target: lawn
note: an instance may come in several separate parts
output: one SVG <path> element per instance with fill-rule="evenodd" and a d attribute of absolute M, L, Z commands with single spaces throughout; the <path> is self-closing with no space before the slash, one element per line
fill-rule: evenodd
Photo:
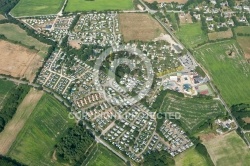
<path fill-rule="evenodd" d="M 180 154 L 175 157 L 176 166 L 191 166 L 195 165 L 204 166 L 210 166 L 206 159 L 202 154 L 198 153 L 196 149 L 194 148 L 196 147 L 193 147 L 189 149 Z"/>
<path fill-rule="evenodd" d="M 126 165 L 122 159 L 121 159 L 108 149 L 101 144 L 98 144 L 98 150 L 96 151 L 94 151 L 94 153 L 92 157 L 89 161 L 86 166 L 105 166 L 103 165 L 112 166 L 126 166 Z"/>
<path fill-rule="evenodd" d="M 45 56 L 47 55 L 47 51 L 49 47 L 48 45 L 43 43 L 32 37 L 27 35 L 26 31 L 22 29 L 18 26 L 14 24 L 7 23 L 5 24 L 0 24 L 0 34 L 5 35 L 6 38 L 12 41 L 20 42 L 21 43 L 26 46 L 30 47 L 31 46 L 35 46 L 35 49 L 39 51 L 39 53 L 38 54 L 44 57 Z"/>
<path fill-rule="evenodd" d="M 221 166 L 236 165 L 246 166 L 250 165 L 250 152 L 247 146 L 237 133 L 234 131 L 224 135 L 220 135 L 204 143 L 211 157 L 216 166 L 217 165 Z"/>
<path fill-rule="evenodd" d="M 201 30 L 201 23 L 198 22 L 196 23 L 182 25 L 179 27 L 179 31 L 176 32 L 176 34 L 179 39 L 187 48 L 191 48 L 191 49 L 195 47 L 199 44 L 201 44 L 209 40 L 208 39 L 207 35 Z"/>
<path fill-rule="evenodd" d="M 2 104 L 8 93 L 9 92 L 14 88 L 17 86 L 13 83 L 13 82 L 1 79 L 0 80 L 0 110 L 1 108 Z"/>
<path fill-rule="evenodd" d="M 21 162 L 28 165 L 60 165 L 52 156 L 55 147 L 54 147 L 63 134 L 69 127 L 73 125 L 74 121 L 68 119 L 68 112 L 66 108 L 58 101 L 53 97 L 47 94 L 45 94 L 38 103 L 30 117 L 27 121 L 23 128 L 18 135 L 16 140 L 11 147 L 9 151 L 8 156 Z"/>
<path fill-rule="evenodd" d="M 128 10 L 133 9 L 133 1 L 131 0 L 96 0 L 92 1 L 82 0 L 68 0 L 67 7 L 66 5 L 65 12 L 88 11 L 95 10 L 97 11 L 112 10 Z"/>
<path fill-rule="evenodd" d="M 176 94 L 167 93 L 167 94 L 164 99 L 162 105 L 159 106 L 159 110 L 162 112 L 168 112 L 166 113 L 174 112 L 178 112 L 182 115 L 181 116 L 180 120 L 181 126 L 185 128 L 185 130 L 191 133 L 195 132 L 198 128 L 208 120 L 208 118 L 212 119 L 216 117 L 225 113 L 223 107 L 220 102 L 215 100 L 209 99 L 210 100 L 205 99 L 195 98 L 186 98 L 175 95 Z"/>
<path fill-rule="evenodd" d="M 43 1 L 37 0 L 20 0 L 16 6 L 11 10 L 11 14 L 16 17 L 27 16 L 43 15 L 56 14 L 60 11 L 64 3 L 64 0 L 41 0 Z"/>
<path fill-rule="evenodd" d="M 210 74 L 214 83 L 219 90 L 223 98 L 230 106 L 234 104 L 244 103 L 249 104 L 250 102 L 250 66 L 248 62 L 244 59 L 242 51 L 239 46 L 235 40 L 224 41 L 205 45 L 196 49 L 194 55 L 197 61 L 205 67 L 205 68 Z M 228 55 L 228 51 L 232 51 L 235 53 L 230 56 Z"/>

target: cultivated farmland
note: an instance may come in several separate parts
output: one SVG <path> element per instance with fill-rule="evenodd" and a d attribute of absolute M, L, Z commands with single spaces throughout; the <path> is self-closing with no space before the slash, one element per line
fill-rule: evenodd
<path fill-rule="evenodd" d="M 223 135 L 219 135 L 212 139 L 204 143 L 215 165 L 225 166 L 232 165 L 237 165 L 246 166 L 250 165 L 250 152 L 247 146 L 244 142 L 235 131 Z"/>
<path fill-rule="evenodd" d="M 181 40 L 179 41 L 183 42 L 188 48 L 193 48 L 197 46 L 199 44 L 201 44 L 207 41 L 208 39 L 207 35 L 201 30 L 201 23 L 197 22 L 197 23 L 181 25 L 179 29 L 180 30 L 176 32 L 177 37 Z"/>
<path fill-rule="evenodd" d="M 101 144 L 98 144 L 97 150 L 95 150 L 93 155 L 90 159 L 87 165 L 88 166 L 101 166 L 105 165 L 110 166 L 116 165 L 117 166 L 126 166 L 122 159 L 121 159 L 112 152 L 105 147 Z"/>
<path fill-rule="evenodd" d="M 42 57 L 38 55 L 36 51 L 33 51 L 26 48 L 22 46 L 10 43 L 6 41 L 0 41 L 0 74 L 10 75 L 14 77 L 24 78 L 28 79 L 31 83 L 34 79 L 36 74 L 37 69 L 43 64 L 41 63 Z"/>
<path fill-rule="evenodd" d="M 161 33 L 165 33 L 163 29 L 156 20 L 154 20 L 151 16 L 147 14 L 129 13 L 121 13 L 123 14 L 119 14 L 119 17 L 120 29 L 124 38 L 125 42 L 127 42 L 133 40 L 149 41 L 154 39 L 159 36 L 160 36 Z"/>
<path fill-rule="evenodd" d="M 39 51 L 38 54 L 44 57 L 45 56 L 47 55 L 47 51 L 49 47 L 49 46 L 43 43 L 32 37 L 27 35 L 26 31 L 22 29 L 18 26 L 14 24 L 7 23 L 5 24 L 0 24 L 0 34 L 4 35 L 7 39 L 12 41 L 19 42 L 24 45 L 29 47 L 34 46 L 37 51 Z"/>
<path fill-rule="evenodd" d="M 186 98 L 175 95 L 176 94 L 167 93 L 159 110 L 162 112 L 169 112 L 167 113 L 174 112 L 178 112 L 182 115 L 180 121 L 182 125 L 187 131 L 191 132 L 195 132 L 195 130 L 207 121 L 208 117 L 211 119 L 224 114 L 224 109 L 220 102 L 215 100 L 210 100 L 195 98 L 196 99 L 190 98 Z"/>
<path fill-rule="evenodd" d="M 25 123 L 28 119 L 30 115 L 34 109 L 36 105 L 42 96 L 43 95 L 43 91 L 39 91 L 32 89 L 31 89 L 17 109 L 17 110 L 12 119 L 8 123 L 5 127 L 5 129 L 0 134 L 0 154 L 5 155 L 8 151 L 14 141 L 15 141 L 16 137 L 18 134 L 22 129 Z"/>
<path fill-rule="evenodd" d="M 27 16 L 44 15 L 53 14 L 57 14 L 60 10 L 62 7 L 64 3 L 64 0 L 41 0 L 43 1 L 37 0 L 20 0 L 18 4 L 12 9 L 11 14 L 16 17 Z"/>
<path fill-rule="evenodd" d="M 250 104 L 250 66 L 248 62 L 244 59 L 242 51 L 239 46 L 235 40 L 229 40 L 227 41 L 219 42 L 211 44 L 207 44 L 198 48 L 194 54 L 199 63 L 200 63 L 205 67 L 210 74 L 212 78 L 212 80 L 219 90 L 222 96 L 226 103 L 230 105 L 242 103 Z"/>
<path fill-rule="evenodd" d="M 230 29 L 226 30 L 228 31 L 224 31 L 216 32 L 208 33 L 209 40 L 215 40 L 219 39 L 232 38 L 233 36 L 232 30 Z"/>
<path fill-rule="evenodd" d="M 92 1 L 82 0 L 68 0 L 67 7 L 66 5 L 65 12 L 88 11 L 92 11 L 93 10 L 97 11 L 112 10 L 126 10 L 133 9 L 133 1 L 131 0 L 96 0 Z"/>
<path fill-rule="evenodd" d="M 245 58 L 250 59 L 250 44 L 249 46 L 250 40 L 250 36 L 238 36 L 237 33 L 241 33 L 250 35 L 250 28 L 248 27 L 237 27 L 235 30 L 235 32 L 237 36 L 237 41 L 242 49 L 243 49 L 245 57 Z"/>
<path fill-rule="evenodd" d="M 23 128 L 18 135 L 16 140 L 13 144 L 8 153 L 8 157 L 9 156 L 25 164 L 30 165 L 59 165 L 56 160 L 52 160 L 52 155 L 56 144 L 68 127 L 72 126 L 75 121 L 68 119 L 68 112 L 66 108 L 58 101 L 53 97 L 47 94 L 45 94 L 38 103 L 30 117 L 27 121 Z"/>

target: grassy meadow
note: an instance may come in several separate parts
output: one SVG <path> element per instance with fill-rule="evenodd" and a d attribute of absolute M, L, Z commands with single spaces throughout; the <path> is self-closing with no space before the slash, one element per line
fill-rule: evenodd
<path fill-rule="evenodd" d="M 103 165 L 111 166 L 115 165 L 116 166 L 126 166 L 126 165 L 122 159 L 121 159 L 108 149 L 101 144 L 98 144 L 98 148 L 97 151 L 95 151 L 92 157 L 89 161 L 87 165 L 88 166 L 105 166 Z"/>
<path fill-rule="evenodd" d="M 62 7 L 64 3 L 64 0 L 41 0 L 43 1 L 37 0 L 20 0 L 16 6 L 11 10 L 11 14 L 16 17 L 27 16 L 44 15 L 53 14 L 57 14 L 60 10 Z"/>
<path fill-rule="evenodd" d="M 38 54 L 43 57 L 44 57 L 47 55 L 47 51 L 49 47 L 48 45 L 43 43 L 32 37 L 27 35 L 26 31 L 22 29 L 18 26 L 14 24 L 7 23 L 5 24 L 0 24 L 0 34 L 5 35 L 6 38 L 12 41 L 20 42 L 21 43 L 26 46 L 35 46 L 35 49 L 39 51 Z"/>
<path fill-rule="evenodd" d="M 1 79 L 0 80 L 0 109 L 1 111 L 2 103 L 3 103 L 5 98 L 6 98 L 8 94 L 12 89 L 16 87 L 16 86 L 13 82 Z"/>
<path fill-rule="evenodd" d="M 196 23 L 182 25 L 179 27 L 179 31 L 176 32 L 176 34 L 179 39 L 187 48 L 191 48 L 191 49 L 195 47 L 199 44 L 201 44 L 209 40 L 208 39 L 207 35 L 201 30 L 201 23 L 199 22 Z"/>
<path fill-rule="evenodd" d="M 18 135 L 16 141 L 12 145 L 7 155 L 27 165 L 61 165 L 52 157 L 53 155 L 54 147 L 59 139 L 60 139 L 62 135 L 68 128 L 74 124 L 73 120 L 68 119 L 68 112 L 66 108 L 58 101 L 53 97 L 47 94 L 45 94 L 38 103 L 23 128 Z"/>
<path fill-rule="evenodd" d="M 197 61 L 206 68 L 206 69 L 210 74 L 214 83 L 219 90 L 223 98 L 229 106 L 234 104 L 245 103 L 250 104 L 250 65 L 244 58 L 243 53 L 239 46 L 235 40 L 227 40 L 229 41 L 224 41 L 211 44 L 207 44 L 196 49 L 194 55 Z M 235 52 L 231 56 L 227 54 L 231 51 Z"/>
<path fill-rule="evenodd" d="M 179 112 L 181 115 L 180 121 L 182 125 L 187 131 L 191 132 L 195 132 L 195 130 L 199 128 L 203 123 L 207 121 L 208 117 L 211 119 L 224 114 L 224 109 L 220 102 L 215 100 L 211 100 L 196 98 L 186 98 L 182 97 L 169 93 L 165 96 L 165 97 L 162 104 L 158 109 L 162 112 L 169 112 L 167 113 L 174 112 Z"/>
<path fill-rule="evenodd" d="M 244 52 L 245 58 L 250 59 L 250 45 L 249 47 L 250 40 L 250 36 L 239 36 L 238 37 L 237 33 L 249 34 L 250 35 L 250 28 L 246 26 L 241 26 L 243 27 L 237 27 L 235 30 L 236 35 L 237 37 L 236 36 L 237 41 Z"/>
<path fill-rule="evenodd" d="M 66 5 L 65 12 L 88 11 L 92 11 L 93 10 L 97 11 L 112 10 L 126 10 L 133 9 L 133 1 L 131 0 L 96 0 L 92 1 L 74 0 L 68 0 L 67 7 Z"/>

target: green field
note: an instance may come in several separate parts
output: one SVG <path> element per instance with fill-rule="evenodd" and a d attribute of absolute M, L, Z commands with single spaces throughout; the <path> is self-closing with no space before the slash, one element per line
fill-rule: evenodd
<path fill-rule="evenodd" d="M 48 45 L 43 43 L 32 37 L 27 35 L 26 31 L 22 29 L 18 26 L 14 24 L 6 23 L 8 24 L 0 24 L 0 34 L 5 35 L 6 38 L 12 41 L 20 42 L 21 43 L 26 46 L 30 47 L 31 46 L 35 46 L 35 49 L 39 51 L 39 55 L 43 56 L 43 57 L 47 55 L 47 51 L 49 47 Z"/>
<path fill-rule="evenodd" d="M 201 30 L 201 23 L 198 22 L 196 23 L 182 25 L 180 26 L 179 31 L 176 32 L 176 34 L 180 41 L 188 48 L 193 48 L 197 46 L 199 44 L 201 44 L 209 40 L 208 39 L 207 35 Z"/>
<path fill-rule="evenodd" d="M 234 166 L 238 165 L 245 166 L 249 166 L 250 164 L 250 152 L 247 146 L 237 133 L 234 131 L 225 135 L 221 135 L 204 143 L 215 165 L 222 166 L 226 166 L 230 165 Z"/>
<path fill-rule="evenodd" d="M 197 165 L 202 166 L 210 166 L 209 164 L 203 155 L 197 152 L 198 151 L 194 148 L 196 147 L 193 147 L 180 154 L 175 157 L 176 165 L 177 166 L 193 166 Z"/>
<path fill-rule="evenodd" d="M 242 51 L 235 40 L 226 41 L 210 44 L 205 45 L 199 48 L 195 51 L 194 55 L 197 61 L 204 66 L 209 73 L 212 78 L 214 83 L 217 87 L 226 103 L 230 105 L 242 103 L 250 104 L 250 66 L 248 62 L 244 59 Z M 227 55 L 227 51 L 231 51 L 235 52 L 235 55 L 231 56 Z"/>
<path fill-rule="evenodd" d="M 92 157 L 89 161 L 87 165 L 85 166 L 105 166 L 103 165 L 112 166 L 126 166 L 122 159 L 121 159 L 112 152 L 105 147 L 101 144 L 98 144 L 98 150 L 93 152 L 94 153 Z"/>
<path fill-rule="evenodd" d="M 95 10 L 97 11 L 112 10 L 126 10 L 133 9 L 133 1 L 131 0 L 96 0 L 92 1 L 80 0 L 68 0 L 67 7 L 66 5 L 65 12 L 88 11 Z"/>
<path fill-rule="evenodd" d="M 245 56 L 245 58 L 250 59 L 250 45 L 249 47 L 250 40 L 250 36 L 238 36 L 237 33 L 250 34 L 250 28 L 246 26 L 242 26 L 244 27 L 239 27 L 235 28 L 235 32 L 237 36 L 237 41 L 242 49 L 243 49 Z"/>
<path fill-rule="evenodd" d="M 11 10 L 11 14 L 16 17 L 27 16 L 43 15 L 56 14 L 60 11 L 64 3 L 64 0 L 41 0 L 43 1 L 37 0 L 20 0 L 16 6 Z"/>
<path fill-rule="evenodd" d="M 2 104 L 3 102 L 6 97 L 11 90 L 12 89 L 16 86 L 13 82 L 4 80 L 2 79 L 0 79 L 0 110 L 2 106 Z"/>
<path fill-rule="evenodd" d="M 68 119 L 68 112 L 66 108 L 59 102 L 53 97 L 47 94 L 45 94 L 38 103 L 31 115 L 27 121 L 23 128 L 18 135 L 15 142 L 12 145 L 7 155 L 27 165 L 35 165 L 33 166 L 42 165 L 61 165 L 54 160 L 53 161 L 52 155 L 56 144 L 63 134 L 67 129 L 69 127 L 73 125 L 74 121 Z"/>
<path fill-rule="evenodd" d="M 186 131 L 193 132 L 197 129 L 208 120 L 208 118 L 212 119 L 220 115 L 224 115 L 224 109 L 220 102 L 215 100 L 209 99 L 211 100 L 196 98 L 186 98 L 182 97 L 169 93 L 168 92 L 164 99 L 162 104 L 159 109 L 159 111 L 164 112 L 170 113 L 171 112 L 179 112 L 181 115 L 180 121 L 183 128 L 184 127 Z"/>

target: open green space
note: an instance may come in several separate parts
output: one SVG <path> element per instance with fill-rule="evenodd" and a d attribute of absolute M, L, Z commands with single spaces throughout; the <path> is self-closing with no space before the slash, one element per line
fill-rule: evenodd
<path fill-rule="evenodd" d="M 13 82 L 1 79 L 0 80 L 0 86 L 1 84 L 0 89 L 0 104 L 1 102 L 1 97 L 4 97 L 7 93 L 8 95 L 8 92 L 16 86 Z"/>
<path fill-rule="evenodd" d="M 196 23 L 188 24 L 181 25 L 179 28 L 179 31 L 176 32 L 176 34 L 179 39 L 187 48 L 191 49 L 195 47 L 200 44 L 204 43 L 204 42 L 208 41 L 208 39 L 207 34 L 204 33 L 201 28 L 201 23 L 199 22 Z"/>
<path fill-rule="evenodd" d="M 92 152 L 93 154 L 92 158 L 90 158 L 88 163 L 87 166 L 105 166 L 103 165 L 111 166 L 115 165 L 116 166 L 126 166 L 126 165 L 122 159 L 121 159 L 108 149 L 101 144 L 98 144 L 98 147 L 96 151 Z"/>
<path fill-rule="evenodd" d="M 235 40 L 227 40 L 229 41 L 224 41 L 205 45 L 198 48 L 194 53 L 196 60 L 205 67 L 205 68 L 210 74 L 214 83 L 219 90 L 223 98 L 230 106 L 234 104 L 244 103 L 249 104 L 250 102 L 250 66 L 248 62 L 243 58 L 243 53 L 238 44 Z"/>
<path fill-rule="evenodd" d="M 133 9 L 133 1 L 131 0 L 92 0 L 94 1 L 88 0 L 68 0 L 67 7 L 66 5 L 65 12 L 69 12 L 86 11 L 90 11 L 94 10 L 96 11 L 113 10 L 126 10 Z"/>
<path fill-rule="evenodd" d="M 191 133 L 195 132 L 201 126 L 210 122 L 209 120 L 211 120 L 219 116 L 224 115 L 225 111 L 222 105 L 219 101 L 211 99 L 199 98 L 194 98 L 182 97 L 171 93 L 167 93 L 163 100 L 162 104 L 159 107 L 159 111 L 163 112 L 172 113 L 180 113 L 181 117 L 178 121 L 185 130 Z"/>
<path fill-rule="evenodd" d="M 38 103 L 31 115 L 18 135 L 15 142 L 12 145 L 7 155 L 16 160 L 28 165 L 60 165 L 53 156 L 54 149 L 56 144 L 62 136 L 67 129 L 74 124 L 74 121 L 68 118 L 68 113 L 67 108 L 58 101 L 53 97 L 51 95 L 45 94 Z"/>
<path fill-rule="evenodd" d="M 204 143 L 211 157 L 211 158 L 215 165 L 221 166 L 236 165 L 246 166 L 250 165 L 250 153 L 249 149 L 245 143 L 239 135 L 234 131 L 224 135 L 216 136 L 215 138 L 205 142 Z"/>
<path fill-rule="evenodd" d="M 250 132 L 246 133 L 245 132 L 245 136 L 249 143 L 250 141 Z"/>
<path fill-rule="evenodd" d="M 26 31 L 22 29 L 17 25 L 8 23 L 4 24 L 0 24 L 0 34 L 3 35 L 9 40 L 16 42 L 18 42 L 28 47 L 30 47 L 34 46 L 36 50 L 40 51 L 39 52 L 38 54 L 41 56 L 45 57 L 47 55 L 47 51 L 49 47 L 49 45 L 45 44 L 30 36 L 28 36 Z"/>
<path fill-rule="evenodd" d="M 37 0 L 20 0 L 18 4 L 11 10 L 11 14 L 16 17 L 27 16 L 43 15 L 56 14 L 59 12 L 62 7 L 64 3 L 64 0 L 41 0 L 43 1 Z"/>
<path fill-rule="evenodd" d="M 250 59 L 250 45 L 249 47 L 250 39 L 250 28 L 247 26 L 241 26 L 243 27 L 238 27 L 234 29 L 235 33 L 237 37 L 236 36 L 237 41 L 244 52 L 245 56 L 245 58 Z"/>

